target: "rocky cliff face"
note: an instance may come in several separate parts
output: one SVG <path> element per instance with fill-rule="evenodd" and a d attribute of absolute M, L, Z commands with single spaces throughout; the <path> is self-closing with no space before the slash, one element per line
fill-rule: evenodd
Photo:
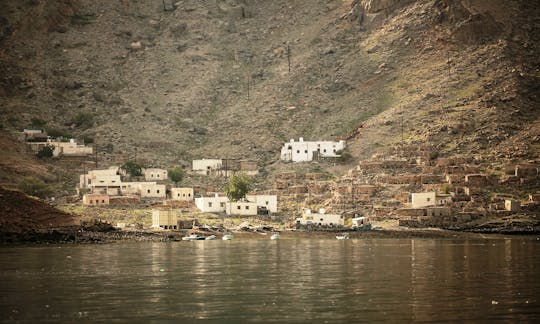
<path fill-rule="evenodd" d="M 188 164 L 190 159 L 206 157 L 250 158 L 270 166 L 278 159 L 281 143 L 291 138 L 322 139 L 348 138 L 352 155 L 356 160 L 401 145 L 432 144 L 442 154 L 470 154 L 499 159 L 538 159 L 538 143 L 527 139 L 539 139 L 538 120 L 538 5 L 528 1 L 428 0 L 357 0 L 349 2 L 335 1 L 181 1 L 170 11 L 160 2 L 42 0 L 1 4 L 0 79 L 1 123 L 5 131 L 13 134 L 33 124 L 61 132 L 94 137 L 104 163 L 112 163 L 136 157 L 145 163 L 157 165 Z"/>

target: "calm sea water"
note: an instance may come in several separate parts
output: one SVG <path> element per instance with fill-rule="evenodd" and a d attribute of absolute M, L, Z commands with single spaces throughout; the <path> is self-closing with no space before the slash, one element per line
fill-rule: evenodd
<path fill-rule="evenodd" d="M 0 321 L 125 322 L 197 322 L 202 321 L 222 323 L 278 322 L 283 323 L 323 323 L 469 321 L 482 322 L 487 321 L 540 322 L 540 241 L 533 237 L 527 238 L 472 240 L 406 239 L 333 240 L 329 239 L 307 239 L 208 241 L 162 243 L 131 243 L 100 245 L 81 245 L 0 247 Z"/>

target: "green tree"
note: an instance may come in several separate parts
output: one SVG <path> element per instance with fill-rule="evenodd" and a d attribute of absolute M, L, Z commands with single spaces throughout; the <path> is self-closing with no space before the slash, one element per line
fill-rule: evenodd
<path fill-rule="evenodd" d="M 25 193 L 29 195 L 37 197 L 44 198 L 51 195 L 52 191 L 50 187 L 45 183 L 41 180 L 33 177 L 24 177 L 19 184 L 19 189 Z"/>
<path fill-rule="evenodd" d="M 132 176 L 142 176 L 142 166 L 136 162 L 134 161 L 129 161 L 122 165 L 121 168 L 123 170 L 128 174 Z"/>
<path fill-rule="evenodd" d="M 182 181 L 184 177 L 185 173 L 183 169 L 181 167 L 177 166 L 172 169 L 168 170 L 168 177 L 176 184 Z"/>
<path fill-rule="evenodd" d="M 51 145 L 46 145 L 40 149 L 37 154 L 36 154 L 38 158 L 50 158 L 53 156 L 53 152 L 55 148 L 55 147 Z"/>
<path fill-rule="evenodd" d="M 243 173 L 236 173 L 229 178 L 226 187 L 225 185 L 225 190 L 226 194 L 230 201 L 237 201 L 243 198 L 245 198 L 246 194 L 250 189 L 251 185 L 251 179 Z"/>

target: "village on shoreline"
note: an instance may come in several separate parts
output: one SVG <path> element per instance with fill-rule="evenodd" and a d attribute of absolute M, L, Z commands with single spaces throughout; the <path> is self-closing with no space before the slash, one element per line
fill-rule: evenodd
<path fill-rule="evenodd" d="M 305 141 L 301 138 L 284 143 L 280 155 L 280 162 L 306 166 L 306 171 L 292 171 L 275 174 L 271 180 L 273 184 L 265 189 L 247 190 L 239 199 L 230 199 L 222 186 L 238 176 L 248 182 L 259 174 L 261 168 L 256 161 L 208 158 L 193 160 L 189 171 L 177 168 L 143 167 L 134 161 L 98 168 L 90 168 L 79 176 L 75 197 L 68 197 L 65 203 L 51 202 L 65 212 L 86 216 L 85 221 L 99 219 L 123 231 L 179 232 L 188 230 L 262 232 L 266 230 L 319 231 L 341 232 L 355 230 L 368 223 L 378 230 L 402 231 L 438 229 L 491 233 L 535 233 L 539 230 L 540 192 L 538 165 L 534 162 L 509 165 L 496 165 L 480 159 L 461 157 L 439 157 L 436 149 L 428 145 L 407 150 L 397 146 L 387 156 L 375 155 L 370 159 L 361 161 L 343 176 L 336 177 L 320 168 L 314 173 L 308 166 L 338 163 L 347 150 L 346 141 Z M 38 154 L 48 147 L 55 159 L 96 159 L 92 146 L 77 144 L 75 140 L 53 140 L 40 130 L 24 130 L 25 142 L 32 152 Z M 186 176 L 201 182 L 189 186 L 176 185 Z"/>

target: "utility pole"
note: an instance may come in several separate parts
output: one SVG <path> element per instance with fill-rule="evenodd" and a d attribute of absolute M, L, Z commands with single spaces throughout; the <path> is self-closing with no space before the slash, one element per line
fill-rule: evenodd
<path fill-rule="evenodd" d="M 247 78 L 247 98 L 249 101 L 250 97 L 250 76 L 249 71 L 248 69 Z"/>
<path fill-rule="evenodd" d="M 97 144 L 94 144 L 94 157 L 96 169 L 98 166 L 98 153 L 97 155 L 98 148 Z"/>
<path fill-rule="evenodd" d="M 289 44 L 287 42 L 287 51 L 288 67 L 288 71 L 290 74 L 291 70 L 291 53 Z"/>

